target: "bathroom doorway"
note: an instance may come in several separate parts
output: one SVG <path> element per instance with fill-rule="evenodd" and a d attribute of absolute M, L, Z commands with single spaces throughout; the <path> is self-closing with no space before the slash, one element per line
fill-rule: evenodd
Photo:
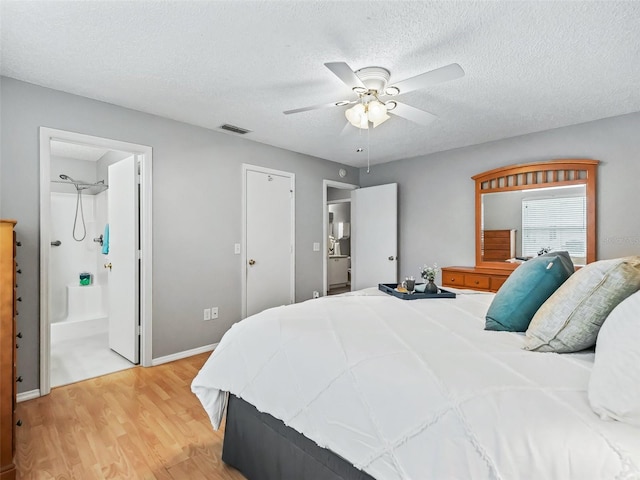
<path fill-rule="evenodd" d="M 150 365 L 150 228 L 150 172 L 151 148 L 116 141 L 49 129 L 41 128 L 41 371 L 40 394 L 45 395 L 54 387 L 132 367 L 139 363 Z M 130 222 L 129 250 L 137 252 L 130 259 L 127 269 L 134 272 L 135 283 L 129 289 L 132 299 L 125 303 L 131 305 L 129 344 L 135 342 L 135 355 L 124 354 L 113 342 L 113 325 L 122 330 L 122 311 L 114 313 L 110 300 L 116 292 L 114 283 L 110 284 L 113 251 L 110 247 L 110 221 L 114 222 L 114 198 L 109 196 L 111 186 L 114 192 L 121 191 L 123 181 L 136 190 L 125 200 L 136 221 Z M 121 164 L 136 165 L 129 168 L 131 178 L 124 180 L 109 173 Z M 143 249 L 149 265 L 140 263 Z"/>
<path fill-rule="evenodd" d="M 324 208 L 323 219 L 323 295 L 332 295 L 346 292 L 351 290 L 351 281 L 350 277 L 351 265 L 351 191 L 359 187 L 355 185 L 327 180 L 323 181 L 323 204 Z"/>

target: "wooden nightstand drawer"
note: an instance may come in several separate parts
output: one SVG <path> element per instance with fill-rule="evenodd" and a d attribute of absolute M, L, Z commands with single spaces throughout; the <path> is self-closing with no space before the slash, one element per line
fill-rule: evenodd
<path fill-rule="evenodd" d="M 461 273 L 448 272 L 443 270 L 442 278 L 444 286 L 457 286 L 461 287 L 464 286 L 465 279 L 465 275 Z"/>
<path fill-rule="evenodd" d="M 493 291 L 497 291 L 504 284 L 508 277 L 504 277 L 492 276 L 491 279 L 490 283 L 491 287 L 490 290 Z"/>
<path fill-rule="evenodd" d="M 469 274 L 466 274 L 464 280 L 464 285 L 471 288 L 482 289 L 489 289 L 490 280 L 489 276 Z"/>
<path fill-rule="evenodd" d="M 466 288 L 477 290 L 496 292 L 502 285 L 512 272 L 512 270 L 498 269 L 489 269 L 474 267 L 443 267 L 442 272 L 442 285 L 451 287 Z"/>

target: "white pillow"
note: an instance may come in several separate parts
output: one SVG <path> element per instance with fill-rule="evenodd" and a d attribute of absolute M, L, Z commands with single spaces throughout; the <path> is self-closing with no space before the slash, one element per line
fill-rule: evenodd
<path fill-rule="evenodd" d="M 613 419 L 640 427 L 640 291 L 626 298 L 610 313 L 600 330 L 597 338 L 595 358 L 588 389 L 589 400 L 593 410 L 603 419 Z"/>

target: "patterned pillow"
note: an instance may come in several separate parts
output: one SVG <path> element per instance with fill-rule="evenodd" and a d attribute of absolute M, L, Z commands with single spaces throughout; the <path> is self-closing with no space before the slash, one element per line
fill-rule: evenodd
<path fill-rule="evenodd" d="M 525 349 L 529 350 L 564 353 L 578 351 L 594 346 L 599 329 L 611 311 L 623 300 L 640 289 L 640 255 L 616 259 L 599 261 L 589 264 L 574 273 L 540 308 L 534 316 L 526 332 Z"/>
<path fill-rule="evenodd" d="M 574 271 L 573 263 L 568 252 L 552 252 L 534 258 L 520 265 L 508 278 L 496 294 L 487 312 L 485 322 L 485 330 L 525 332 L 537 310 L 549 297 Z"/>
<path fill-rule="evenodd" d="M 620 303 L 607 318 L 597 337 L 595 360 L 589 383 L 588 394 L 592 408 L 602 419 L 613 419 L 640 427 L 640 292 L 637 292 Z"/>

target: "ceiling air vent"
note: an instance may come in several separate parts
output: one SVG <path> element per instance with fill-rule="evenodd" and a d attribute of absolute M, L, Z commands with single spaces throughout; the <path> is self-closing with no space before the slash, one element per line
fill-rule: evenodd
<path fill-rule="evenodd" d="M 228 124 L 224 124 L 219 127 L 219 128 L 230 132 L 240 134 L 242 135 L 248 133 L 252 132 L 251 131 L 243 128 Z"/>

